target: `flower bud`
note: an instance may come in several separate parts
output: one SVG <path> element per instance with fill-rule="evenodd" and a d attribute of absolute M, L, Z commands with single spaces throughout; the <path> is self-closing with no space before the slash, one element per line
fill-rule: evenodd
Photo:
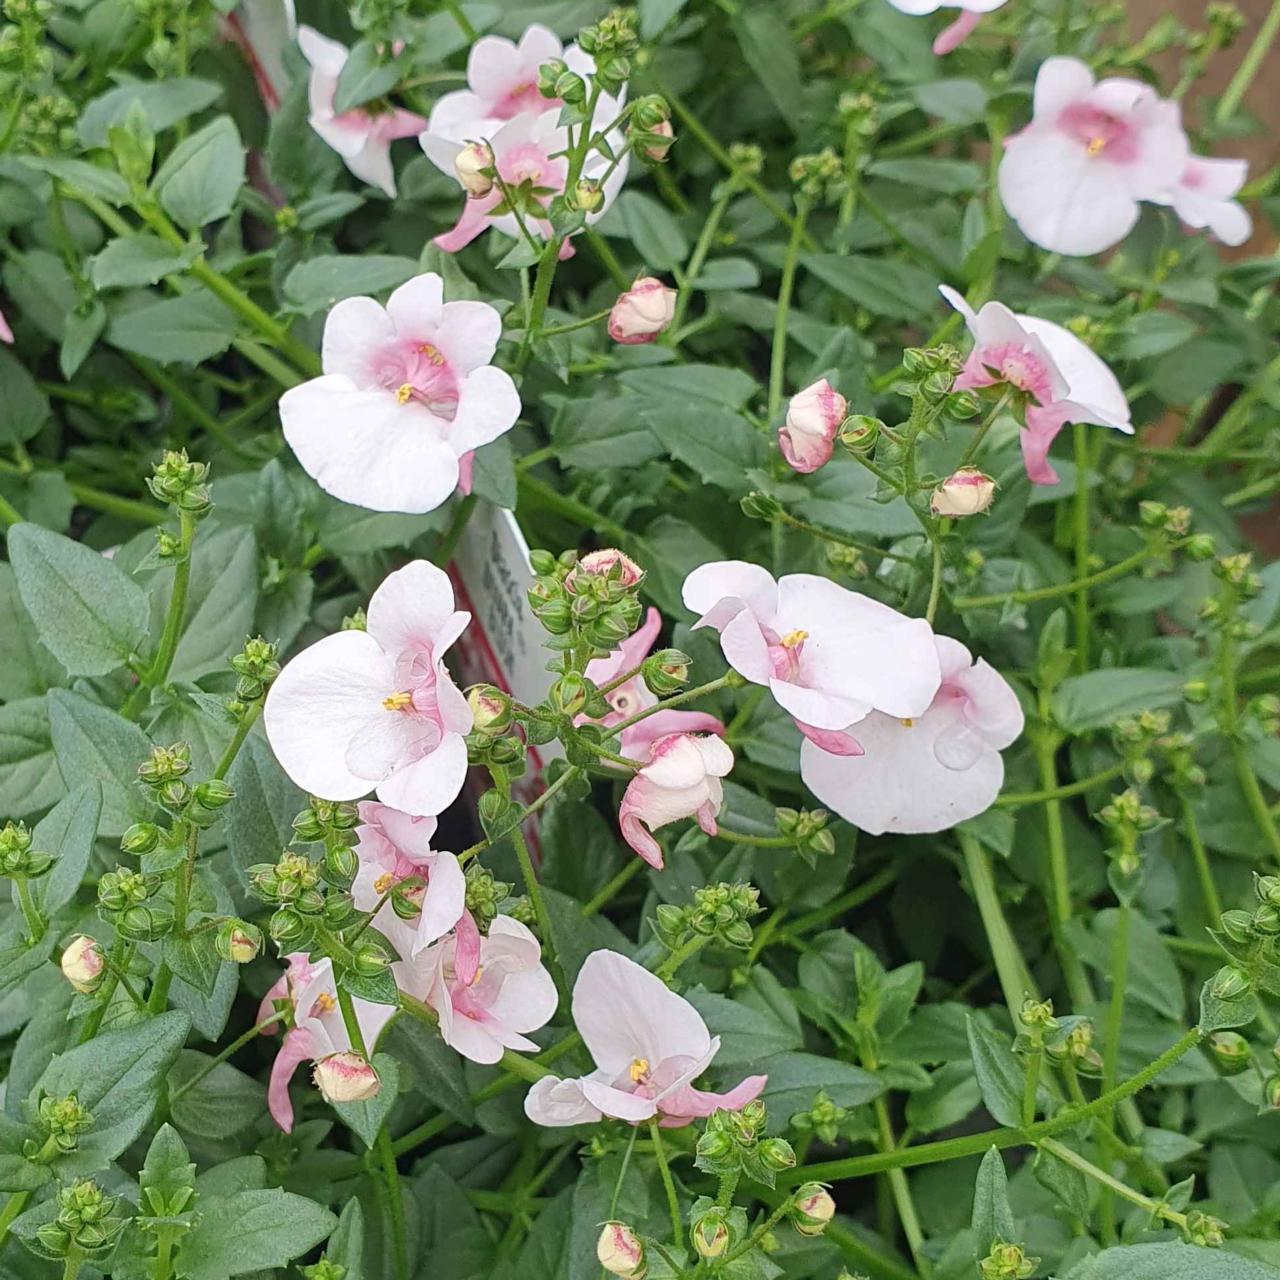
<path fill-rule="evenodd" d="M 262 937 L 261 931 L 254 926 L 242 920 L 232 919 L 224 922 L 218 932 L 216 939 L 216 948 L 222 959 L 239 964 L 246 964 L 255 959 L 261 949 Z"/>
<path fill-rule="evenodd" d="M 151 852 L 158 846 L 161 831 L 155 823 L 135 823 L 127 829 L 120 841 L 120 849 L 125 853 L 138 856 Z"/>
<path fill-rule="evenodd" d="M 773 521 L 784 512 L 782 506 L 775 498 L 756 490 L 742 497 L 739 504 L 743 514 L 750 518 Z"/>
<path fill-rule="evenodd" d="M 1239 909 L 1232 909 L 1224 912 L 1220 918 L 1220 928 L 1229 940 L 1241 944 L 1245 944 L 1252 940 L 1252 920 L 1249 912 Z"/>
<path fill-rule="evenodd" d="M 621 1222 L 608 1222 L 604 1226 L 598 1239 L 596 1251 L 598 1261 L 605 1271 L 628 1280 L 643 1280 L 646 1270 L 643 1245 L 631 1227 Z"/>
<path fill-rule="evenodd" d="M 565 589 L 573 594 L 583 591 L 590 583 L 602 581 L 608 584 L 616 584 L 623 588 L 630 588 L 639 584 L 645 576 L 645 570 L 627 555 L 616 548 L 604 548 L 589 553 L 582 557 L 566 576 L 564 583 Z"/>
<path fill-rule="evenodd" d="M 95 940 L 87 935 L 79 935 L 72 940 L 62 954 L 60 965 L 63 975 L 77 992 L 89 994 L 96 990 L 101 981 L 105 964 L 105 959 Z"/>
<path fill-rule="evenodd" d="M 700 1167 L 715 1168 L 715 1166 L 727 1160 L 734 1152 L 735 1144 L 731 1135 L 725 1131 L 708 1129 L 698 1139 L 696 1145 L 696 1156 Z"/>
<path fill-rule="evenodd" d="M 1210 993 L 1218 999 L 1228 1001 L 1243 998 L 1251 989 L 1251 981 L 1244 971 L 1233 965 L 1222 966 L 1210 981 Z"/>
<path fill-rule="evenodd" d="M 1268 902 L 1260 905 L 1255 911 L 1251 919 L 1253 930 L 1258 934 L 1269 937 L 1280 935 L 1280 911 L 1272 903 Z"/>
<path fill-rule="evenodd" d="M 324 861 L 325 878 L 330 882 L 344 888 L 349 887 L 359 870 L 359 859 L 354 849 L 344 844 L 334 843 L 326 846 Z"/>
<path fill-rule="evenodd" d="M 836 432 L 844 420 L 848 408 L 846 399 L 832 388 L 825 378 L 799 391 L 789 402 L 784 424 L 779 430 L 779 445 L 786 463 L 799 474 L 811 474 L 831 459 Z"/>
<path fill-rule="evenodd" d="M 1216 544 L 1211 534 L 1197 534 L 1189 538 L 1183 548 L 1183 553 L 1194 561 L 1199 562 L 1211 559 L 1216 555 Z"/>
<path fill-rule="evenodd" d="M 538 67 L 537 86 L 540 94 L 545 97 L 550 98 L 556 97 L 556 85 L 559 79 L 568 69 L 567 65 L 562 59 L 550 59 Z"/>
<path fill-rule="evenodd" d="M 513 715 L 513 704 L 510 696 L 492 685 L 478 685 L 468 691 L 467 700 L 473 716 L 473 732 L 498 735 L 506 732 L 511 726 Z"/>
<path fill-rule="evenodd" d="M 364 1056 L 354 1052 L 340 1052 L 321 1059 L 314 1069 L 314 1081 L 326 1101 L 330 1103 L 349 1103 L 369 1100 L 379 1094 L 380 1082 L 377 1073 Z"/>
<path fill-rule="evenodd" d="M 365 943 L 356 948 L 353 958 L 353 969 L 359 976 L 367 978 L 375 977 L 384 972 L 391 962 L 390 957 L 375 943 Z"/>
<path fill-rule="evenodd" d="M 792 1225 L 803 1236 L 816 1236 L 822 1234 L 834 1216 L 836 1209 L 835 1203 L 825 1187 L 818 1183 L 806 1183 L 797 1191 L 791 1214 Z"/>
<path fill-rule="evenodd" d="M 268 930 L 272 939 L 283 947 L 289 946 L 298 941 L 307 934 L 307 926 L 297 912 L 287 907 L 282 907 L 272 914 L 268 926 Z"/>
<path fill-rule="evenodd" d="M 874 447 L 883 425 L 879 419 L 866 415 L 852 415 L 839 427 L 838 438 L 842 446 L 851 452 L 857 454 L 867 453 Z"/>
<path fill-rule="evenodd" d="M 201 826 L 208 826 L 214 821 L 219 810 L 232 800 L 235 795 L 234 789 L 224 781 L 219 779 L 212 779 L 200 783 L 193 789 L 191 806 L 187 816 Z"/>
<path fill-rule="evenodd" d="M 494 187 L 494 172 L 495 158 L 492 148 L 488 142 L 481 140 L 468 142 L 457 154 L 454 161 L 455 174 L 469 198 L 481 198 L 488 195 Z"/>
<path fill-rule="evenodd" d="M 694 1249 L 700 1257 L 710 1259 L 720 1258 L 727 1250 L 730 1242 L 730 1233 L 724 1210 L 718 1207 L 713 1207 L 703 1214 L 693 1226 L 691 1234 Z"/>
<path fill-rule="evenodd" d="M 775 1137 L 766 1139 L 759 1144 L 758 1155 L 764 1166 L 776 1173 L 795 1167 L 797 1161 L 794 1149 L 785 1139 Z"/>
<path fill-rule="evenodd" d="M 548 694 L 548 702 L 558 713 L 571 717 L 578 715 L 584 708 L 589 696 L 589 690 L 584 677 L 576 672 L 567 672 L 553 684 Z"/>
<path fill-rule="evenodd" d="M 977 468 L 965 467 L 959 469 L 945 480 L 931 493 L 930 508 L 933 515 L 943 517 L 963 517 L 986 512 L 990 507 L 994 496 L 995 482 Z"/>
<path fill-rule="evenodd" d="M 608 321 L 608 334 L 616 342 L 627 345 L 651 342 L 669 326 L 674 316 L 677 292 L 653 277 L 645 276 L 637 279 L 630 289 L 620 295 L 611 310 Z"/>
<path fill-rule="evenodd" d="M 1203 680 L 1194 680 L 1186 683 L 1183 687 L 1182 693 L 1185 700 L 1192 705 L 1200 705 L 1207 701 L 1210 695 L 1210 688 L 1207 682 Z"/>
<path fill-rule="evenodd" d="M 1266 1107 L 1273 1110 L 1280 1109 L 1280 1074 L 1274 1074 L 1267 1078 L 1263 1085 L 1263 1102 Z"/>
<path fill-rule="evenodd" d="M 649 690 L 659 697 L 665 697 L 673 694 L 688 684 L 691 659 L 681 651 L 673 649 L 665 649 L 653 654 L 643 663 L 642 677 Z"/>
<path fill-rule="evenodd" d="M 574 208 L 585 213 L 591 213 L 600 209 L 604 202 L 604 194 L 600 182 L 594 179 L 582 178 L 575 184 L 572 203 Z"/>
<path fill-rule="evenodd" d="M 1209 1040 L 1210 1048 L 1218 1068 L 1226 1075 L 1235 1075 L 1247 1069 L 1250 1064 L 1250 1051 L 1248 1043 L 1242 1035 L 1233 1031 L 1221 1031 L 1213 1034 Z"/>
<path fill-rule="evenodd" d="M 663 120 L 645 129 L 628 131 L 636 135 L 641 154 L 650 161 L 660 163 L 665 160 L 674 141 L 674 130 L 670 120 Z"/>

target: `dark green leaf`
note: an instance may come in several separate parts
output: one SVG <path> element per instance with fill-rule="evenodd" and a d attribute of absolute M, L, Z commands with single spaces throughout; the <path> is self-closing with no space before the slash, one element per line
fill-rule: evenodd
<path fill-rule="evenodd" d="M 331 1212 L 306 1197 L 276 1189 L 242 1191 L 222 1198 L 202 1201 L 199 1216 L 191 1232 L 182 1238 L 178 1254 L 180 1273 L 190 1280 L 225 1280 L 229 1277 L 281 1266 L 308 1251 L 326 1239 L 338 1221 Z"/>
<path fill-rule="evenodd" d="M 348 297 L 378 294 L 402 284 L 417 274 L 417 264 L 413 259 L 388 255 L 362 254 L 358 255 L 335 255 L 314 257 L 294 267 L 285 280 L 284 293 L 289 304 L 306 315 L 328 309 L 337 302 Z"/>
<path fill-rule="evenodd" d="M 384 97 L 396 86 L 402 75 L 394 60 L 388 58 L 385 44 L 366 39 L 354 44 L 339 76 L 334 94 L 333 110 L 343 114 L 376 98 Z"/>
<path fill-rule="evenodd" d="M 394 1104 L 400 1088 L 399 1062 L 388 1053 L 379 1052 L 374 1054 L 372 1064 L 380 1079 L 379 1092 L 368 1101 L 349 1103 L 334 1103 L 334 1110 L 348 1127 L 364 1142 L 367 1149 L 372 1147 L 385 1120 Z"/>
<path fill-rule="evenodd" d="M 1000 1125 L 1017 1126 L 1021 1121 L 1021 1100 L 1023 1088 L 1023 1070 L 1010 1049 L 1006 1038 L 995 1031 L 985 1016 L 969 1014 L 965 1017 L 975 1072 L 985 1106 Z"/>
<path fill-rule="evenodd" d="M 102 788 L 96 780 L 89 780 L 67 795 L 38 823 L 32 833 L 32 848 L 56 857 L 55 865 L 40 882 L 44 912 L 51 914 L 72 900 L 80 886 L 91 856 L 102 806 Z"/>

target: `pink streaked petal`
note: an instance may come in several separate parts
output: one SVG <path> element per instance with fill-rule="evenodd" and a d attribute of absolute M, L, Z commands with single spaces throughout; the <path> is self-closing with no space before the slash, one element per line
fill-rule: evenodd
<path fill-rule="evenodd" d="M 466 199 L 457 222 L 450 230 L 435 237 L 432 242 L 444 252 L 455 253 L 468 245 L 486 230 L 489 224 L 489 214 L 502 200 L 501 192 L 496 190 L 489 195 L 476 199 Z"/>
<path fill-rule="evenodd" d="M 662 870 L 665 864 L 662 849 L 656 840 L 644 825 L 640 808 L 624 795 L 619 814 L 619 825 L 625 842 L 647 863 L 656 870 Z"/>
<path fill-rule="evenodd" d="M 479 966 L 481 949 L 481 936 L 471 913 L 466 909 L 464 899 L 464 907 L 461 915 L 456 922 L 455 937 L 456 943 L 454 957 L 455 971 L 460 982 L 468 986 L 475 980 Z"/>
<path fill-rule="evenodd" d="M 3 313 L 0 311 L 0 340 L 7 344 L 12 344 L 14 341 L 14 336 L 12 330 Z"/>
<path fill-rule="evenodd" d="M 681 1117 L 685 1123 L 694 1118 L 707 1116 L 718 1110 L 737 1111 L 760 1095 L 767 1083 L 767 1075 L 748 1076 L 734 1088 L 723 1093 L 699 1090 L 688 1084 L 663 1098 L 660 1105 L 663 1112 L 674 1121 Z"/>
<path fill-rule="evenodd" d="M 309 1032 L 302 1028 L 296 1027 L 286 1033 L 272 1066 L 267 1093 L 269 1112 L 277 1124 L 286 1134 L 293 1128 L 294 1113 L 289 1094 L 289 1085 L 298 1068 L 303 1062 L 311 1060 L 316 1056 L 313 1038 Z"/>
<path fill-rule="evenodd" d="M 796 719 L 794 722 L 804 737 L 825 751 L 838 756 L 859 756 L 864 754 L 863 748 L 849 732 L 817 728 Z"/>
<path fill-rule="evenodd" d="M 623 753 L 631 758 L 643 758 L 650 746 L 658 739 L 666 736 L 695 734 L 723 736 L 726 732 L 724 724 L 717 718 L 707 713 L 669 709 L 654 713 L 624 731 L 621 737 Z"/>
<path fill-rule="evenodd" d="M 963 10 L 960 15 L 937 36 L 931 49 L 936 56 L 944 56 L 952 52 L 963 43 L 978 25 L 981 17 L 979 13 Z"/>

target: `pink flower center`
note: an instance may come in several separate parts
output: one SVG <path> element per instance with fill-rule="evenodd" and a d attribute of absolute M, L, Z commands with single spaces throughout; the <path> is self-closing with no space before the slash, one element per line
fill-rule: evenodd
<path fill-rule="evenodd" d="M 789 683 L 795 683 L 799 677 L 801 653 L 809 634 L 803 630 L 794 630 L 779 638 L 767 632 L 765 637 L 769 642 L 768 653 L 775 677 Z"/>
<path fill-rule="evenodd" d="M 1058 118 L 1058 127 L 1075 141 L 1082 145 L 1090 156 L 1104 156 L 1110 161 L 1118 163 L 1131 163 L 1137 159 L 1139 152 L 1138 133 L 1128 120 L 1086 102 L 1077 102 L 1067 106 Z"/>
<path fill-rule="evenodd" d="M 561 106 L 559 99 L 543 99 L 535 81 L 528 81 L 514 86 L 493 103 L 492 115 L 499 119 L 508 120 L 526 112 L 538 113 Z"/>
<path fill-rule="evenodd" d="M 980 362 L 989 372 L 994 380 L 1004 382 L 1033 398 L 1037 404 L 1046 405 L 1052 402 L 1051 378 L 1049 372 L 1037 357 L 1022 347 L 1014 344 L 984 348 L 980 355 Z"/>
<path fill-rule="evenodd" d="M 439 706 L 435 666 L 428 652 L 411 652 L 401 656 L 396 669 L 397 688 L 381 701 L 384 711 L 406 718 L 412 725 L 412 738 L 409 761 L 420 759 L 436 749 L 443 740 L 445 729 Z"/>
<path fill-rule="evenodd" d="M 374 382 L 385 389 L 394 391 L 400 403 L 405 404 L 412 400 L 422 404 L 438 417 L 451 422 L 456 415 L 458 402 L 458 380 L 444 354 L 432 342 L 416 339 L 404 339 L 379 353 L 370 371 Z"/>
<path fill-rule="evenodd" d="M 527 142 L 514 147 L 496 160 L 496 166 L 501 177 L 508 185 L 517 186 L 529 181 L 536 187 L 559 189 L 563 181 L 563 160 L 553 161 L 538 143 Z"/>

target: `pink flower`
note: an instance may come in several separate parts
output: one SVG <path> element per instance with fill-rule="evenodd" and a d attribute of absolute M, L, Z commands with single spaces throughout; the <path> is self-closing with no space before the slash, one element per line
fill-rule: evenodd
<path fill-rule="evenodd" d="M 975 467 L 962 467 L 944 480 L 932 493 L 930 503 L 931 512 L 936 516 L 959 518 L 981 513 L 989 509 L 994 496 L 995 482 Z"/>
<path fill-rule="evenodd" d="M 630 758 L 647 758 L 650 745 L 657 739 L 674 734 L 725 734 L 724 725 L 716 718 L 706 713 L 670 709 L 654 713 L 621 732 L 620 751 Z M 622 674 L 639 666 L 650 653 L 662 626 L 662 619 L 657 609 L 650 606 L 642 626 L 607 657 L 590 660 L 585 670 L 586 677 L 602 688 Z M 604 696 L 613 709 L 596 722 L 612 728 L 640 711 L 657 704 L 658 699 L 648 688 L 640 675 L 635 675 Z M 579 717 L 576 723 L 587 723 L 588 717 Z"/>
<path fill-rule="evenodd" d="M 730 747 L 718 736 L 675 733 L 651 742 L 647 763 L 633 776 L 624 793 L 619 812 L 619 822 L 624 839 L 650 866 L 660 870 L 664 865 L 662 849 L 650 832 L 675 821 L 695 816 L 701 829 L 712 836 L 717 832 L 716 819 L 723 800 L 722 778 L 730 772 L 735 761 Z"/>
<path fill-rule="evenodd" d="M 339 114 L 334 111 L 334 99 L 339 77 L 349 56 L 348 48 L 305 25 L 298 29 L 298 44 L 312 69 L 309 87 L 310 125 L 331 148 L 339 154 L 353 175 L 381 189 L 390 197 L 397 193 L 389 145 L 393 140 L 415 136 L 426 126 L 426 121 L 418 115 L 399 108 L 374 109 L 368 104 Z"/>
<path fill-rule="evenodd" d="M 346 502 L 378 511 L 427 512 L 441 505 L 459 487 L 464 457 L 510 430 L 520 413 L 520 397 L 509 374 L 491 364 L 501 332 L 501 318 L 494 308 L 477 300 L 444 303 L 441 277 L 427 272 L 394 290 L 385 308 L 370 297 L 354 297 L 338 302 L 327 315 L 323 341 L 323 374 L 285 392 L 279 406 L 284 435 L 304 469 L 327 492 Z"/>
<path fill-rule="evenodd" d="M 968 649 L 956 640 L 940 636 L 935 638 L 943 683 L 922 716 L 900 718 L 876 711 L 858 724 L 858 735 L 866 753 L 856 758 L 834 756 L 808 741 L 802 746 L 801 769 L 803 780 L 816 797 L 858 828 L 871 834 L 941 831 L 985 811 L 997 797 L 1005 775 L 1000 750 L 1010 745 L 1022 731 L 1024 720 L 1018 699 L 1003 677 L 983 660 L 974 662 Z"/>
<path fill-rule="evenodd" d="M 827 463 L 832 455 L 835 436 L 847 413 L 847 400 L 832 388 L 826 379 L 821 379 L 796 394 L 790 399 L 784 424 L 779 430 L 779 443 L 784 459 L 793 470 L 803 474 L 812 473 Z"/>
<path fill-rule="evenodd" d="M 1179 181 L 1155 199 L 1157 203 L 1171 205 L 1181 221 L 1190 228 L 1207 228 L 1222 243 L 1233 246 L 1243 244 L 1252 234 L 1252 221 L 1247 211 L 1234 198 L 1247 178 L 1248 161 L 1194 156 L 1189 159 Z"/>
<path fill-rule="evenodd" d="M 616 952 L 600 950 L 588 956 L 575 983 L 572 1000 L 573 1020 L 597 1067 L 591 1074 L 575 1079 L 542 1078 L 533 1085 L 525 1100 L 525 1114 L 538 1125 L 555 1127 L 594 1122 L 608 1116 L 637 1123 L 659 1116 L 664 1127 L 683 1126 L 718 1109 L 737 1111 L 760 1094 L 768 1077 L 750 1076 L 729 1092 L 721 1094 L 694 1089 L 691 1084 L 708 1069 L 720 1046 L 719 1037 L 712 1037 L 697 1010 L 650 972 Z"/>
<path fill-rule="evenodd" d="M 1129 406 L 1117 379 L 1105 363 L 1078 337 L 1048 320 L 1012 312 L 1000 302 L 987 302 L 976 314 L 959 293 L 943 285 L 940 291 L 949 303 L 964 316 L 975 344 L 954 387 L 970 390 L 1004 383 L 1025 396 L 1025 429 L 1019 434 L 1026 472 L 1034 484 L 1055 484 L 1059 477 L 1047 460 L 1050 446 L 1063 426 L 1070 422 L 1107 426 L 1130 435 L 1133 431 Z"/>
<path fill-rule="evenodd" d="M 471 620 L 468 613 L 455 611 L 452 585 L 444 571 L 425 561 L 415 561 L 388 576 L 370 599 L 366 630 L 344 630 L 319 641 L 292 658 L 273 683 L 263 711 L 267 737 L 285 773 L 306 792 L 332 800 L 355 800 L 375 789 L 380 800 L 412 816 L 435 816 L 448 806 L 460 792 L 468 765 L 464 736 L 473 724 L 470 708 L 445 668 L 444 655 Z"/>
<path fill-rule="evenodd" d="M 497 173 L 508 187 L 515 190 L 526 184 L 535 194 L 537 204 L 544 210 L 553 196 L 564 192 L 568 169 L 566 153 L 570 142 L 567 129 L 559 123 L 559 109 L 550 109 L 538 114 L 516 114 L 487 136 L 474 131 L 458 141 L 429 129 L 418 138 L 427 157 L 445 174 L 462 184 L 457 171 L 457 157 L 471 141 L 485 140 L 491 146 Z M 506 198 L 497 184 L 487 195 L 466 199 L 456 226 L 432 241 L 445 252 L 458 252 L 492 225 L 513 239 L 520 237 L 520 224 L 512 212 L 495 213 Z M 585 217 L 590 225 L 602 216 L 624 183 L 627 165 L 624 160 L 602 183 L 603 201 Z M 601 179 L 611 162 L 594 150 L 584 163 L 582 178 Z M 554 235 L 546 218 L 522 214 L 527 231 L 546 240 Z M 619 150 L 624 144 L 619 134 L 610 134 L 610 144 Z M 574 251 L 567 240 L 560 253 L 567 258 Z"/>
<path fill-rule="evenodd" d="M 305 1061 L 320 1062 L 341 1053 L 356 1058 L 337 999 L 331 961 L 325 957 L 313 963 L 305 952 L 286 956 L 287 970 L 265 994 L 256 1019 L 261 1023 L 275 1012 L 275 1000 L 287 1000 L 292 1008 L 292 1027 L 286 1032 L 271 1070 L 268 1088 L 268 1108 L 277 1125 L 287 1133 L 292 1129 L 294 1115 L 288 1089 L 297 1068 Z M 393 1005 L 383 1005 L 352 997 L 353 1006 L 365 1045 L 371 1049 L 396 1010 Z M 351 1100 L 337 1095 L 344 1090 L 336 1077 L 355 1075 L 350 1059 L 338 1063 L 321 1078 L 334 1087 L 329 1100 Z M 274 1034 L 274 1027 L 267 1029 L 263 1034 Z M 357 1059 L 371 1072 L 363 1058 Z M 366 1090 L 368 1078 L 362 1078 Z"/>
<path fill-rule="evenodd" d="M 709 626 L 718 629 L 726 661 L 750 682 L 767 686 L 780 706 L 792 716 L 802 732 L 830 750 L 857 753 L 860 749 L 847 730 L 875 709 L 896 716 L 921 715 L 938 689 L 939 674 L 931 627 L 924 620 L 908 618 L 887 606 L 813 574 L 787 575 L 776 581 L 764 568 L 740 560 L 703 564 L 686 578 L 682 592 L 685 606 L 700 616 L 694 629 Z"/>
<path fill-rule="evenodd" d="M 565 584 L 567 590 L 574 592 L 575 582 L 582 577 L 602 577 L 618 583 L 624 587 L 636 586 L 644 577 L 646 573 L 636 562 L 624 553 L 614 548 L 605 548 L 590 552 L 581 557 L 566 577 Z"/>
<path fill-rule="evenodd" d="M 0 312 L 0 341 L 11 345 L 14 341 L 14 336 L 10 326 L 2 312 Z"/>
<path fill-rule="evenodd" d="M 622 345 L 633 345 L 651 342 L 670 325 L 673 318 L 678 293 L 653 277 L 639 277 L 630 289 L 619 295 L 610 312 L 607 328 L 610 338 Z"/>
<path fill-rule="evenodd" d="M 941 32 L 935 40 L 932 47 L 934 55 L 940 56 L 950 53 L 966 39 L 976 27 L 982 15 L 1002 7 L 1006 0 L 890 0 L 891 4 L 901 12 L 915 16 L 929 15 L 942 8 L 961 10 L 959 17 Z"/>
<path fill-rule="evenodd" d="M 473 44 L 468 57 L 467 76 L 468 88 L 444 94 L 433 106 L 426 131 L 441 138 L 456 142 L 490 137 L 506 122 L 520 115 L 537 115 L 562 105 L 558 99 L 545 99 L 538 90 L 539 67 L 554 60 L 563 60 L 570 69 L 585 78 L 594 72 L 594 61 L 574 44 L 565 49 L 553 31 L 535 22 L 526 29 L 518 43 L 499 36 L 484 36 Z M 598 117 L 605 123 L 617 116 L 621 104 L 609 98 L 607 115 L 602 111 Z"/>
<path fill-rule="evenodd" d="M 505 1048 L 537 1053 L 539 1047 L 524 1034 L 542 1027 L 556 1013 L 557 997 L 554 982 L 541 963 L 539 942 L 523 924 L 501 914 L 494 919 L 479 945 L 479 964 L 468 976 L 459 970 L 457 938 L 450 936 L 422 953 L 416 960 L 396 966 L 400 987 L 426 1002 L 438 1015 L 441 1035 L 445 1042 L 469 1060 L 489 1065 L 500 1061 Z"/>
<path fill-rule="evenodd" d="M 1137 220 L 1140 201 L 1157 199 L 1180 179 L 1190 156 L 1177 103 L 1161 100 L 1151 88 L 1131 79 L 1111 78 L 1096 82 L 1087 64 L 1070 57 L 1051 57 L 1041 65 L 1035 84 L 1033 121 L 1020 133 L 1008 139 L 999 171 L 999 190 L 1005 206 L 1027 238 L 1046 250 L 1078 256 L 1100 252 L 1123 240 Z"/>
<path fill-rule="evenodd" d="M 479 951 L 479 934 L 466 906 L 466 878 L 455 854 L 431 849 L 430 841 L 437 827 L 435 817 L 410 815 L 387 805 L 366 801 L 359 805 L 361 824 L 355 829 L 359 839 L 356 850 L 360 865 L 351 890 L 357 909 L 370 912 L 400 882 L 415 877 L 425 879 L 425 886 L 415 891 L 420 910 L 416 920 L 402 920 L 388 901 L 374 919 L 375 926 L 399 949 L 412 958 L 457 927 L 460 951 L 473 973 Z"/>

